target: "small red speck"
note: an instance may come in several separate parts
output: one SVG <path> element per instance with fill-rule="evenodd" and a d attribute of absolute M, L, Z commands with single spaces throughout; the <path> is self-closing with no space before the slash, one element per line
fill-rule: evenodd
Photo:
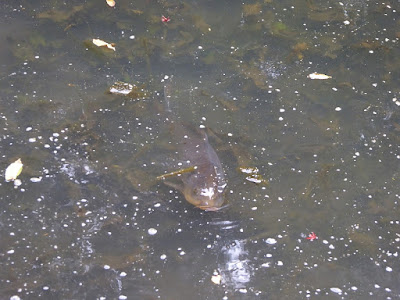
<path fill-rule="evenodd" d="M 315 239 L 319 239 L 318 238 L 314 232 L 311 232 L 307 238 L 305 238 L 309 240 L 312 241 Z"/>
<path fill-rule="evenodd" d="M 166 23 L 170 21 L 171 19 L 168 17 L 162 16 L 161 19 L 162 22 Z"/>

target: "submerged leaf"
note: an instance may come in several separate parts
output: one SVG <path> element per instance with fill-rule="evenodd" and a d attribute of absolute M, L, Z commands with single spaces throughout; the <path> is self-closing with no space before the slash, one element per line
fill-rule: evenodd
<path fill-rule="evenodd" d="M 6 182 L 15 180 L 20 174 L 22 172 L 23 166 L 21 159 L 19 159 L 14 162 L 10 164 L 7 168 L 5 172 L 5 180 L 8 181 Z"/>
<path fill-rule="evenodd" d="M 70 9 L 67 11 L 65 11 L 51 10 L 39 13 L 37 16 L 40 19 L 49 19 L 55 22 L 62 22 L 66 21 L 75 15 L 75 13 L 79 12 L 84 9 L 84 5 L 78 5 L 80 6 L 75 6 Z"/>
<path fill-rule="evenodd" d="M 197 168 L 196 166 L 193 166 L 175 171 L 165 174 L 161 175 L 157 177 L 158 180 L 162 180 L 166 178 L 175 176 L 179 176 L 183 174 L 192 172 L 196 170 Z"/>
<path fill-rule="evenodd" d="M 245 4 L 243 7 L 243 12 L 244 16 L 258 15 L 259 14 L 262 12 L 262 7 L 260 3 L 257 3 L 253 4 Z"/>

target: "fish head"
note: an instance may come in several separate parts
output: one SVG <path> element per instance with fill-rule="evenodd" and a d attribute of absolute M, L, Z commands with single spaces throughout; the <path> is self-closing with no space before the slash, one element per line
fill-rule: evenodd
<path fill-rule="evenodd" d="M 206 178 L 197 174 L 193 174 L 184 180 L 183 191 L 185 198 L 188 202 L 201 209 L 208 211 L 215 211 L 219 209 L 225 201 L 224 196 L 224 191 L 226 183 L 219 184 L 217 178 L 213 176 L 209 176 Z"/>

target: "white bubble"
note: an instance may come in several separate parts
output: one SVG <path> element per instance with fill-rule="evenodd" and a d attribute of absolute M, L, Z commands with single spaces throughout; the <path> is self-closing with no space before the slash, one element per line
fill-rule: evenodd
<path fill-rule="evenodd" d="M 330 288 L 331 291 L 338 294 L 342 294 L 342 290 L 341 289 L 336 287 L 334 287 Z"/>
<path fill-rule="evenodd" d="M 31 180 L 30 181 L 34 183 L 40 182 L 42 179 L 42 177 L 33 177 L 29 179 Z"/>
<path fill-rule="evenodd" d="M 263 263 L 261 266 L 261 267 L 268 268 L 270 267 L 270 263 Z"/>
<path fill-rule="evenodd" d="M 157 233 L 157 229 L 153 228 L 149 228 L 148 230 L 148 234 L 151 235 L 155 235 Z"/>

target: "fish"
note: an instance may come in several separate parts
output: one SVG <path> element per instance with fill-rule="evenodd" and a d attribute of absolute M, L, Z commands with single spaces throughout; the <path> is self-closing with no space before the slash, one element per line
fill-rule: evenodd
<path fill-rule="evenodd" d="M 222 208 L 225 201 L 225 189 L 227 185 L 223 168 L 220 160 L 216 152 L 209 142 L 206 131 L 202 128 L 198 128 L 190 123 L 180 121 L 171 109 L 169 102 L 169 95 L 170 83 L 164 87 L 164 96 L 166 104 L 166 110 L 168 114 L 166 120 L 170 123 L 171 134 L 173 135 L 180 161 L 189 167 L 171 173 L 162 175 L 158 177 L 167 185 L 181 192 L 184 196 L 186 201 L 199 208 L 206 211 L 216 211 Z M 174 182 L 169 179 L 174 178 L 179 179 Z"/>

